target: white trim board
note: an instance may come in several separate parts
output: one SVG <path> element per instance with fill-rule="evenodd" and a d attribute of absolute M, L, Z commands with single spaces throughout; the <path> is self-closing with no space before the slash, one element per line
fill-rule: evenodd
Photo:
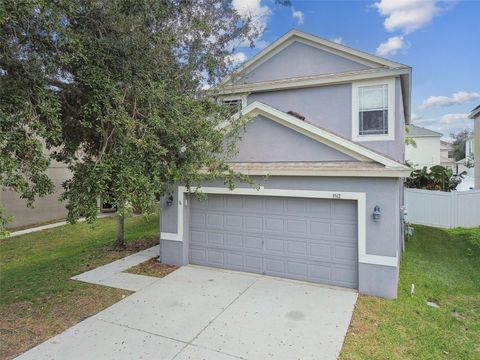
<path fill-rule="evenodd" d="M 381 68 L 353 71 L 299 77 L 275 80 L 241 84 L 230 84 L 222 85 L 210 91 L 215 94 L 240 94 L 253 92 L 281 90 L 299 88 L 303 88 L 334 85 L 338 84 L 349 83 L 353 81 L 373 79 L 392 76 L 410 75 L 411 70 L 407 68 L 395 68 L 391 69 Z"/>
<path fill-rule="evenodd" d="M 355 143 L 297 118 L 263 103 L 256 101 L 249 105 L 239 113 L 233 115 L 232 119 L 237 119 L 241 116 L 246 116 L 251 120 L 256 116 L 261 115 L 276 122 L 300 133 L 335 149 L 348 155 L 360 161 L 375 161 L 387 167 L 406 171 L 408 167 Z M 219 125 L 219 129 L 227 129 L 232 121 L 226 121 Z"/>
<path fill-rule="evenodd" d="M 202 188 L 191 187 L 190 192 L 200 191 L 207 194 L 226 194 L 239 195 L 291 197 L 348 200 L 357 200 L 358 232 L 358 259 L 359 263 L 396 267 L 398 266 L 398 253 L 395 257 L 366 254 L 366 194 L 362 192 L 348 192 L 326 191 L 302 190 L 272 189 L 266 189 L 260 186 L 260 189 L 248 188 L 238 188 L 231 190 L 220 187 L 200 187 Z M 161 238 L 165 240 L 179 241 L 183 241 L 184 217 L 184 211 L 185 201 L 184 194 L 190 191 L 184 186 L 178 186 L 177 229 L 177 233 L 161 233 Z"/>

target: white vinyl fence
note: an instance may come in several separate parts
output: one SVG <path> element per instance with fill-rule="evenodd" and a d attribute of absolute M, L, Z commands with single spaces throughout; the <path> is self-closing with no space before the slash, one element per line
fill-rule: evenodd
<path fill-rule="evenodd" d="M 460 192 L 446 192 L 425 190 L 413 189 L 405 189 L 405 203 L 407 211 L 407 221 L 411 223 L 445 228 L 464 227 L 473 227 L 480 226 L 480 190 L 476 190 Z"/>

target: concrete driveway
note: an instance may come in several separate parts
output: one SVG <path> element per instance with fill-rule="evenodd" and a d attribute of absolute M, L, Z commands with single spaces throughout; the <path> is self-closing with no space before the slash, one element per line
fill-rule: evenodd
<path fill-rule="evenodd" d="M 23 360 L 82 359 L 129 359 L 206 359 L 210 360 L 235 359 L 335 359 L 339 354 L 351 317 L 357 295 L 354 291 L 330 288 L 303 282 L 188 265 L 91 317 L 18 357 Z"/>

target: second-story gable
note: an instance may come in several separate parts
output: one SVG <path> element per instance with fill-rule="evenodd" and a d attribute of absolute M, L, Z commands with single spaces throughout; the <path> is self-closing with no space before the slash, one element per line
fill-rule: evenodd
<path fill-rule="evenodd" d="M 409 122 L 410 102 L 410 67 L 362 52 L 294 30 L 285 35 L 247 62 L 233 75 L 222 82 L 220 90 L 230 101 L 236 99 L 244 107 L 257 101 L 287 113 L 293 111 L 303 114 L 309 122 L 389 157 L 400 163 L 404 163 L 404 125 Z"/>
<path fill-rule="evenodd" d="M 250 83 L 268 81 L 292 78 L 353 71 L 371 69 L 371 66 L 350 59 L 328 51 L 317 46 L 303 42 L 299 40 L 292 40 L 279 50 L 256 66 L 239 81 L 241 83 Z"/>

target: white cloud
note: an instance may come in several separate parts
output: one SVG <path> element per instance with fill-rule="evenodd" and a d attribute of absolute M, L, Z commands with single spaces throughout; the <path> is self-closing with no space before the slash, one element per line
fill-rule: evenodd
<path fill-rule="evenodd" d="M 339 37 L 336 37 L 330 40 L 332 41 L 339 44 L 344 44 L 343 39 L 341 36 L 337 36 Z"/>
<path fill-rule="evenodd" d="M 411 121 L 418 121 L 422 119 L 422 116 L 419 115 L 415 113 L 412 113 L 411 116 Z"/>
<path fill-rule="evenodd" d="M 386 42 L 382 43 L 378 46 L 376 50 L 376 54 L 380 56 L 395 55 L 398 51 L 407 49 L 408 47 L 407 43 L 404 40 L 403 36 L 393 36 L 395 37 L 390 37 Z"/>
<path fill-rule="evenodd" d="M 296 11 L 294 7 L 292 7 L 292 17 L 298 21 L 296 22 L 300 25 L 304 24 L 304 15 L 302 11 L 297 10 Z"/>
<path fill-rule="evenodd" d="M 460 91 L 453 94 L 450 97 L 446 96 L 431 96 L 426 99 L 422 103 L 419 108 L 422 110 L 433 107 L 442 107 L 465 103 L 470 101 L 476 99 L 480 98 L 480 92 L 470 92 Z"/>
<path fill-rule="evenodd" d="M 468 117 L 469 114 L 467 113 L 453 113 L 451 114 L 446 114 L 442 117 L 441 122 L 446 124 L 453 123 L 461 121 L 469 120 Z"/>
<path fill-rule="evenodd" d="M 260 0 L 233 0 L 232 5 L 239 15 L 241 17 L 245 19 L 250 18 L 252 19 L 252 23 L 253 31 L 258 32 L 260 36 L 265 29 L 269 17 L 271 13 L 270 7 L 266 6 L 262 6 Z"/>
<path fill-rule="evenodd" d="M 225 60 L 229 65 L 236 66 L 242 63 L 247 60 L 247 56 L 243 52 L 239 52 L 237 53 L 228 55 L 225 59 Z"/>
<path fill-rule="evenodd" d="M 380 0 L 373 5 L 381 15 L 386 17 L 384 24 L 385 29 L 389 31 L 400 30 L 407 34 L 411 33 L 429 24 L 435 16 L 439 15 L 442 11 L 451 7 L 455 2 L 449 1 L 427 0 Z"/>

